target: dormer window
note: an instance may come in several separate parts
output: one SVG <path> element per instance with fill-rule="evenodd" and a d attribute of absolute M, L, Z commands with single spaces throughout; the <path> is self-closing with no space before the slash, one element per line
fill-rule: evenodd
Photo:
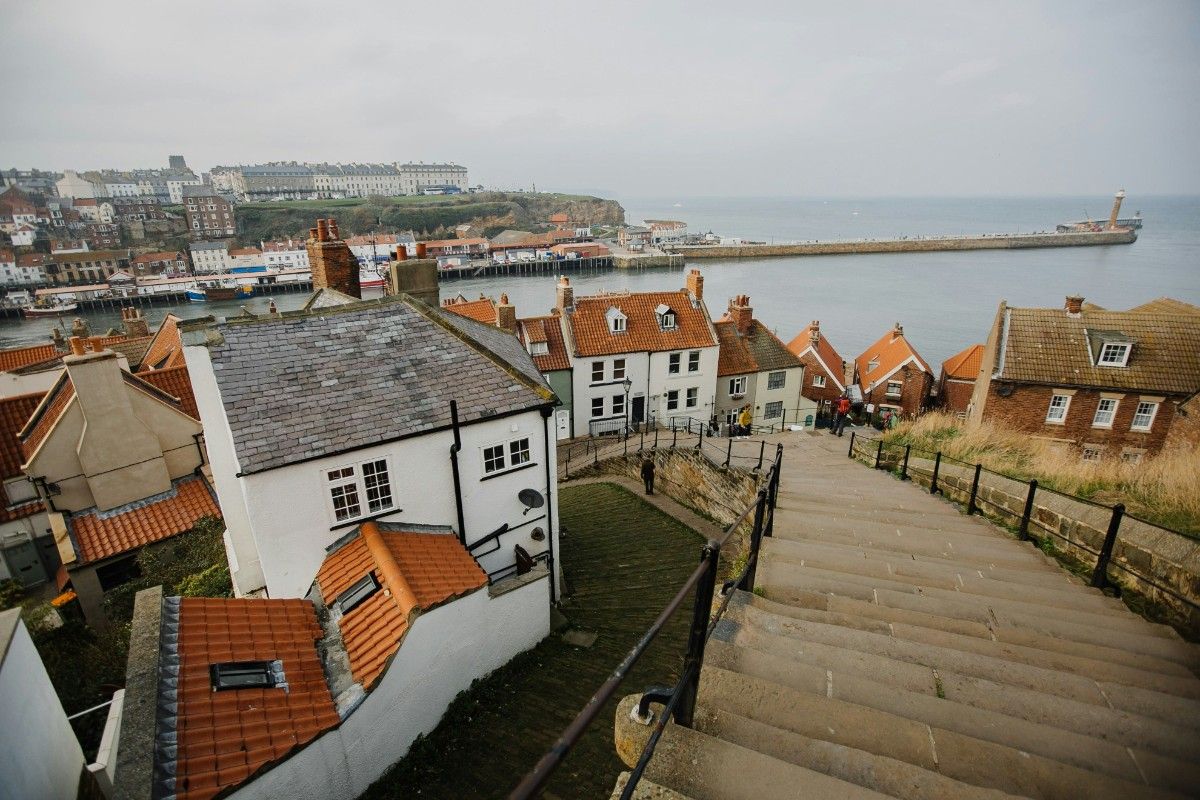
<path fill-rule="evenodd" d="M 664 304 L 660 304 L 655 310 L 661 329 L 665 331 L 676 329 L 677 325 L 676 316 L 675 312 L 668 306 Z"/>
<path fill-rule="evenodd" d="M 548 344 L 545 342 L 531 342 L 529 348 L 530 354 L 536 356 L 548 354 Z"/>
<path fill-rule="evenodd" d="M 878 359 L 874 358 L 869 361 L 868 366 L 868 373 L 878 368 L 879 364 Z"/>
<path fill-rule="evenodd" d="M 1097 362 L 1099 366 L 1122 367 L 1126 366 L 1131 350 L 1131 344 L 1127 342 L 1104 342 Z"/>
<path fill-rule="evenodd" d="M 606 314 L 609 327 L 611 333 L 622 333 L 626 331 L 627 323 L 627 317 L 617 308 L 611 307 Z"/>

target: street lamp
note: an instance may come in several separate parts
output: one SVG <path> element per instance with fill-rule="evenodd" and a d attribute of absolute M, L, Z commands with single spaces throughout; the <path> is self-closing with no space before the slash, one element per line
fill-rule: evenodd
<path fill-rule="evenodd" d="M 629 433 L 629 396 L 632 385 L 631 379 L 627 375 L 622 384 L 624 388 L 625 396 L 624 408 L 625 418 L 625 437 L 627 440 Z"/>

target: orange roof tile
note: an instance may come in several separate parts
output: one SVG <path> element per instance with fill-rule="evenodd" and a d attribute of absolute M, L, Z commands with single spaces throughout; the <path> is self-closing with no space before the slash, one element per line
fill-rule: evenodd
<path fill-rule="evenodd" d="M 920 369 L 932 374 L 931 369 L 910 344 L 898 326 L 887 333 L 868 348 L 855 361 L 856 372 L 860 384 L 864 389 L 878 383 L 912 357 Z M 871 366 L 873 361 L 876 365 L 872 370 Z"/>
<path fill-rule="evenodd" d="M 456 314 L 490 325 L 495 325 L 497 321 L 496 305 L 494 300 L 481 295 L 479 299 L 472 301 L 468 300 L 460 294 L 454 298 L 443 301 L 443 308 Z"/>
<path fill-rule="evenodd" d="M 355 679 L 368 691 L 378 680 L 408 629 L 413 610 L 426 610 L 480 588 L 488 582 L 486 574 L 452 533 L 421 533 L 382 530 L 374 521 L 362 525 L 357 535 L 327 556 L 317 575 L 317 583 L 326 604 L 330 606 L 340 594 L 369 573 L 374 574 L 382 589 L 340 618 L 339 627 Z"/>
<path fill-rule="evenodd" d="M 45 396 L 45 392 L 39 392 L 0 399 L 0 480 L 10 478 L 21 474 L 21 465 L 25 462 L 17 435 L 21 431 Z"/>
<path fill-rule="evenodd" d="M 31 516 L 44 510 L 46 506 L 40 501 L 35 501 L 16 507 L 8 508 L 8 500 L 6 492 L 0 486 L 0 523 L 6 523 Z"/>
<path fill-rule="evenodd" d="M 199 415 L 187 366 L 183 365 L 148 371 L 139 373 L 135 376 L 179 400 L 181 410 L 199 421 Z"/>
<path fill-rule="evenodd" d="M 53 344 L 45 344 L 0 350 L 0 372 L 6 372 L 23 366 L 53 358 L 60 354 Z"/>
<path fill-rule="evenodd" d="M 178 637 L 172 654 L 167 644 L 161 657 L 178 659 L 178 683 L 174 706 L 176 755 L 174 761 L 176 796 L 182 800 L 205 800 L 239 784 L 264 766 L 281 760 L 340 722 L 315 643 L 324 635 L 310 600 L 294 599 L 170 598 L 164 601 L 163 621 L 177 615 Z M 280 660 L 286 687 L 213 690 L 210 666 L 219 663 Z M 159 697 L 160 703 L 171 703 L 168 697 Z"/>
<path fill-rule="evenodd" d="M 543 355 L 530 354 L 536 366 L 542 373 L 571 369 L 569 357 L 561 326 L 561 318 L 556 315 L 519 319 L 518 334 L 523 344 L 542 341 L 547 344 L 547 353 Z"/>
<path fill-rule="evenodd" d="M 557 230 L 544 233 L 530 235 L 518 240 L 499 243 L 495 242 L 491 243 L 492 251 L 514 249 L 541 248 L 548 248 L 557 243 L 574 237 L 574 231 Z"/>
<path fill-rule="evenodd" d="M 751 319 L 748 334 L 739 334 L 736 323 L 728 319 L 723 319 L 713 324 L 717 331 L 720 345 L 718 360 L 718 377 L 802 367 L 802 363 L 798 357 L 787 349 L 774 333 L 759 321 Z"/>
<path fill-rule="evenodd" d="M 182 351 L 183 344 L 177 325 L 180 319 L 172 314 L 168 314 L 160 325 L 154 336 L 141 361 L 143 368 L 159 369 L 170 366 L 169 362 L 176 351 Z"/>
<path fill-rule="evenodd" d="M 64 369 L 54 384 L 43 398 L 18 435 L 22 453 L 27 461 L 57 423 L 75 395 L 74 389 L 67 373 Z"/>
<path fill-rule="evenodd" d="M 671 292 L 617 293 L 575 298 L 574 311 L 568 315 L 576 355 L 581 357 L 636 352 L 653 352 L 715 346 L 717 342 L 706 311 L 701 303 L 694 306 L 690 295 L 685 289 Z M 667 305 L 676 314 L 676 328 L 664 331 L 660 326 L 655 310 L 660 305 Z M 619 333 L 611 333 L 606 314 L 611 307 L 618 310 L 627 317 L 626 331 Z"/>
<path fill-rule="evenodd" d="M 942 369 L 947 378 L 953 378 L 969 380 L 976 380 L 981 367 L 984 344 L 974 344 L 942 363 Z"/>
<path fill-rule="evenodd" d="M 79 550 L 81 563 L 89 563 L 142 547 L 190 530 L 200 518 L 207 516 L 221 517 L 220 510 L 203 478 L 194 476 L 180 480 L 163 496 L 143 500 L 106 512 L 93 510 L 72 516 L 69 523 Z"/>
<path fill-rule="evenodd" d="M 842 385 L 845 379 L 842 365 L 843 360 L 820 329 L 818 321 L 814 321 L 786 345 L 790 351 L 798 356 L 802 356 L 812 343 L 814 333 L 818 333 L 816 344 L 813 350 L 821 362 L 825 364 L 831 378 L 835 379 L 838 385 Z"/>

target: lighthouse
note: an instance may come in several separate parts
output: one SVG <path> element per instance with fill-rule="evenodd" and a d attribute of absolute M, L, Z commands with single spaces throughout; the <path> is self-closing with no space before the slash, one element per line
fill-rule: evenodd
<path fill-rule="evenodd" d="M 1122 202 L 1125 197 L 1125 192 L 1122 188 L 1114 195 L 1114 201 L 1107 228 L 1109 230 L 1116 230 L 1118 218 Z"/>

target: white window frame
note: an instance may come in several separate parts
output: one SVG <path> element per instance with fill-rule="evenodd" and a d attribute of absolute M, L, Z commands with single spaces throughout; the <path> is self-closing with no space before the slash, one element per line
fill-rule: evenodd
<path fill-rule="evenodd" d="M 685 396 L 685 408 L 692 409 L 698 408 L 699 404 L 699 399 L 698 395 L 699 387 L 690 387 L 686 389 Z"/>
<path fill-rule="evenodd" d="M 774 390 L 786 388 L 786 371 L 782 370 L 777 371 L 768 372 L 767 389 L 770 390 Z M 778 377 L 778 383 L 776 386 L 776 380 Z"/>
<path fill-rule="evenodd" d="M 1047 411 L 1045 421 L 1046 424 L 1060 425 L 1065 425 L 1066 419 L 1069 412 L 1072 396 L 1065 394 L 1053 393 Z M 1054 402 L 1060 398 L 1065 401 L 1059 406 Z M 1061 415 L 1054 416 L 1055 410 L 1061 408 Z"/>
<path fill-rule="evenodd" d="M 1097 358 L 1097 366 L 1106 367 L 1123 367 L 1127 365 L 1128 359 L 1132 348 L 1132 344 L 1127 342 L 1104 342 Z M 1111 350 L 1119 356 L 1116 358 L 1106 358 L 1106 356 Z"/>
<path fill-rule="evenodd" d="M 604 416 L 604 397 L 593 397 L 591 400 L 591 418 L 594 419 L 600 418 Z M 597 408 L 597 400 L 598 402 L 599 408 Z"/>
<path fill-rule="evenodd" d="M 392 465 L 390 457 L 383 456 L 359 461 L 339 464 L 320 468 L 328 511 L 336 526 L 391 511 L 397 508 L 394 482 L 392 478 Z M 371 491 L 376 488 L 369 486 L 365 467 L 383 462 L 387 491 L 388 503 L 372 510 Z M 348 513 L 340 518 L 334 494 L 335 490 L 353 487 L 353 505 L 357 506 L 357 513 Z M 331 473 L 344 473 L 348 470 L 349 474 L 334 478 L 329 477 Z M 348 500 L 347 507 L 352 504 Z"/>
<path fill-rule="evenodd" d="M 667 331 L 674 330 L 678 327 L 677 322 L 677 317 L 673 311 L 667 311 L 660 316 L 660 326 L 663 331 Z"/>
<path fill-rule="evenodd" d="M 530 342 L 530 354 L 536 356 L 548 354 L 548 346 L 547 342 Z"/>
<path fill-rule="evenodd" d="M 675 375 L 680 374 L 681 368 L 682 352 L 673 352 L 668 354 L 668 375 Z"/>
<path fill-rule="evenodd" d="M 490 442 L 479 447 L 482 470 L 482 480 L 520 469 L 532 463 L 532 445 L 530 436 L 524 435 L 510 439 Z M 494 455 L 488 456 L 490 450 Z M 489 461 L 494 463 L 490 468 Z"/>
<path fill-rule="evenodd" d="M 611 395 L 611 408 L 612 406 L 611 416 L 620 416 L 625 414 L 625 396 L 622 394 Z"/>
<path fill-rule="evenodd" d="M 666 411 L 676 411 L 679 407 L 679 390 L 669 390 L 665 393 L 666 407 Z"/>
<path fill-rule="evenodd" d="M 1119 400 L 1111 398 L 1101 398 L 1098 402 L 1091 427 L 1111 429 L 1113 425 L 1119 405 Z M 1105 412 L 1105 404 L 1111 403 L 1111 408 L 1107 410 L 1107 416 L 1102 418 L 1102 416 Z"/>
<path fill-rule="evenodd" d="M 1149 432 L 1152 428 L 1154 422 L 1159 408 L 1161 404 L 1156 401 L 1139 401 L 1131 422 L 1130 430 L 1137 432 Z M 1143 406 L 1149 406 L 1148 419 L 1144 425 L 1139 425 L 1138 422 L 1139 417 L 1147 416 L 1141 412 Z"/>
<path fill-rule="evenodd" d="M 624 379 L 626 374 L 626 358 L 618 358 L 613 360 L 612 371 L 612 380 L 616 381 Z"/>
<path fill-rule="evenodd" d="M 595 385 L 604 381 L 605 363 L 604 361 L 591 361 L 591 384 Z"/>
<path fill-rule="evenodd" d="M 739 377 L 730 378 L 728 384 L 729 395 L 733 397 L 742 396 L 746 395 L 746 376 L 737 376 Z"/>
<path fill-rule="evenodd" d="M 700 368 L 701 352 L 698 350 L 693 350 L 688 352 L 688 372 L 691 373 L 699 372 Z"/>
<path fill-rule="evenodd" d="M 618 314 L 610 317 L 609 321 L 611 333 L 622 333 L 626 331 L 627 327 L 627 319 L 622 315 Z"/>
<path fill-rule="evenodd" d="M 897 398 L 902 396 L 903 385 L 903 381 L 887 381 L 885 388 L 885 396 L 890 397 Z M 897 387 L 894 392 L 892 386 Z"/>
<path fill-rule="evenodd" d="M 813 377 L 812 386 L 818 388 L 824 388 L 826 385 L 826 376 L 819 374 L 815 374 Z"/>

